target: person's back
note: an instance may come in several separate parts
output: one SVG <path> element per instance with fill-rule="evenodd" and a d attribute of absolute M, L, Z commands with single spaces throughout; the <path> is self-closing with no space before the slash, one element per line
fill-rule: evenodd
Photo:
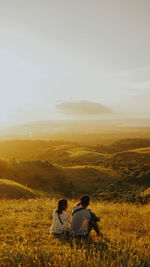
<path fill-rule="evenodd" d="M 89 222 L 91 218 L 91 214 L 90 214 L 89 210 L 88 210 L 81 206 L 78 206 L 73 208 L 73 213 L 72 220 L 70 228 L 70 234 L 73 236 L 87 236 L 89 234 L 89 230 L 88 228 Z"/>
<path fill-rule="evenodd" d="M 77 206 L 73 208 L 72 219 L 71 225 L 70 228 L 70 235 L 73 236 L 87 236 L 89 235 L 91 230 L 94 229 L 98 236 L 101 235 L 97 222 L 100 221 L 99 217 L 98 217 L 93 213 L 89 210 L 88 211 L 87 207 L 89 204 L 89 196 L 84 196 L 80 199 L 80 203 Z"/>
<path fill-rule="evenodd" d="M 54 210 L 53 213 L 53 220 L 51 228 L 51 233 L 56 234 L 60 234 L 66 231 L 68 231 L 68 224 L 70 216 L 69 212 L 65 211 L 61 211 L 63 212 L 60 214 L 58 214 L 57 210 Z"/>
<path fill-rule="evenodd" d="M 70 216 L 69 212 L 66 211 L 67 207 L 67 200 L 63 199 L 58 202 L 58 210 L 54 210 L 53 213 L 53 220 L 52 225 L 50 231 L 52 234 L 59 235 L 68 231 L 69 230 L 68 225 L 70 217 Z"/>

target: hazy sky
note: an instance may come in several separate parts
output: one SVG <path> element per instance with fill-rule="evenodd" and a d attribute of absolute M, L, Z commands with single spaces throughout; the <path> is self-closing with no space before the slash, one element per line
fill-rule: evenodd
<path fill-rule="evenodd" d="M 0 122 L 21 122 L 26 121 L 58 118 L 65 118 L 63 115 L 55 114 L 55 107 L 58 103 L 73 101 L 90 101 L 99 103 L 109 108 L 115 112 L 122 111 L 131 111 L 135 114 L 150 115 L 150 14 L 150 0 L 0 0 Z"/>

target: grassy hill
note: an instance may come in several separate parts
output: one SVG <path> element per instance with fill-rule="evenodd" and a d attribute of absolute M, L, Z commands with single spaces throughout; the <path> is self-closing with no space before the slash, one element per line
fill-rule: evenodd
<path fill-rule="evenodd" d="M 142 148 L 134 149 L 133 152 L 142 153 L 146 154 L 150 154 L 150 147 L 145 147 L 147 148 Z M 131 149 L 130 151 L 132 151 Z"/>
<path fill-rule="evenodd" d="M 35 197 L 35 193 L 30 189 L 29 188 L 22 185 L 13 181 L 6 179 L 0 179 L 0 198 L 15 199 L 21 198 L 25 199 L 29 198 L 33 198 Z"/>
<path fill-rule="evenodd" d="M 150 185 L 150 160 L 149 162 L 150 156 L 150 147 L 147 148 L 137 149 L 136 149 L 117 153 L 113 154 L 109 159 L 105 161 L 104 165 L 108 167 L 113 169 L 117 176 L 123 181 L 127 181 L 127 182 L 136 186 L 143 187 L 149 187 Z"/>
<path fill-rule="evenodd" d="M 62 190 L 62 188 L 67 191 L 70 185 L 65 176 L 65 174 L 63 170 L 59 167 L 53 165 L 49 162 L 47 161 L 33 160 L 2 160 L 1 158 L 0 163 L 0 177 L 5 177 L 11 180 L 21 184 L 30 188 L 49 193 L 54 192 L 58 192 L 59 194 Z"/>
<path fill-rule="evenodd" d="M 56 141 L 36 140 L 5 140 L 1 141 L 0 139 L 0 156 L 1 158 L 18 159 L 36 159 L 40 153 L 49 149 L 53 151 L 53 147 L 57 147 L 61 146 L 65 144 L 69 145 L 69 142 L 60 141 Z"/>
<path fill-rule="evenodd" d="M 10 180 L 37 191 L 44 195 L 49 196 L 56 194 L 71 197 L 78 197 L 83 194 L 89 194 L 94 197 L 105 199 L 105 200 L 122 199 L 123 191 L 136 191 L 139 187 L 139 182 L 134 179 L 134 183 L 132 180 L 123 177 L 125 176 L 119 177 L 119 171 L 114 170 L 110 168 L 106 168 L 99 166 L 78 166 L 64 167 L 56 166 L 52 164 L 48 161 L 32 160 L 28 161 L 22 160 L 0 160 L 0 176 L 1 178 L 5 177 Z M 132 195 L 129 199 L 127 200 L 133 199 Z M 135 200 L 136 194 L 134 198 Z"/>
<path fill-rule="evenodd" d="M 5 177 L 10 180 L 14 181 L 30 188 L 45 192 L 51 194 L 51 192 L 66 194 L 71 196 L 74 192 L 77 196 L 78 194 L 91 192 L 93 194 L 97 191 L 103 191 L 109 183 L 114 183 L 118 180 L 114 176 L 112 171 L 104 168 L 92 166 L 91 167 L 85 166 L 60 167 L 52 164 L 48 161 L 32 160 L 4 160 L 0 159 L 0 177 Z"/>
<path fill-rule="evenodd" d="M 119 152 L 128 151 L 133 149 L 144 148 L 150 147 L 150 139 L 138 138 L 129 138 L 125 139 L 121 139 L 116 141 L 111 144 L 107 145 L 98 145 L 96 148 L 97 151 L 103 153 L 107 153 L 111 154 Z"/>
<path fill-rule="evenodd" d="M 95 165 L 95 166 L 101 164 L 104 160 L 105 155 L 102 154 L 104 153 L 100 153 L 96 152 L 93 148 L 87 146 L 83 146 L 78 144 L 66 144 L 64 145 L 56 145 L 50 148 L 45 149 L 39 152 L 36 156 L 39 159 L 44 159 L 49 160 L 53 163 L 55 164 L 55 163 L 62 166 L 69 166 Z"/>
<path fill-rule="evenodd" d="M 98 191 L 104 191 L 106 190 L 106 186 L 110 183 L 116 183 L 117 180 L 114 176 L 112 172 L 106 169 L 97 168 L 93 167 L 78 166 L 74 167 L 67 167 L 62 169 L 65 171 L 67 179 L 73 184 L 74 192 L 76 192 L 81 195 L 82 194 L 88 193 L 90 194 L 94 194 Z"/>
<path fill-rule="evenodd" d="M 120 266 L 125 267 L 129 266 L 146 267 L 150 267 L 150 228 L 149 219 L 150 205 L 141 206 L 126 204 L 119 204 L 95 202 L 91 202 L 89 208 L 99 216 L 101 217 L 100 226 L 103 236 L 102 240 L 96 237 L 94 231 L 91 232 L 91 239 L 85 242 L 81 242 L 75 239 L 60 239 L 53 237 L 50 233 L 50 227 L 52 223 L 52 215 L 53 211 L 57 206 L 57 199 L 45 199 L 10 201 L 2 201 L 0 207 L 0 213 L 1 221 L 0 228 L 1 232 L 0 241 L 0 262 L 2 267 L 9 266 L 13 267 L 20 266 L 40 266 L 44 267 L 49 266 L 68 266 L 72 267 L 77 266 L 88 266 L 99 267 L 97 266 L 113 267 Z M 76 200 L 69 201 L 68 211 L 71 213 L 72 207 L 76 204 Z"/>
<path fill-rule="evenodd" d="M 110 138 L 109 142 L 102 145 L 95 145 L 103 143 L 100 134 L 83 135 L 80 140 L 75 132 L 76 140 L 83 142 L 76 143 L 65 141 L 28 141 L 30 140 L 0 141 L 0 197 L 1 201 L 0 210 L 0 216 L 1 220 L 0 227 L 0 266 L 23 266 L 21 267 L 30 266 L 98 266 L 113 267 L 120 266 L 125 267 L 129 266 L 146 267 L 150 267 L 150 225 L 149 220 L 150 206 L 148 202 L 150 198 L 150 139 L 141 139 L 137 138 L 120 140 L 114 143 L 110 142 L 111 139 L 116 140 L 118 135 L 107 133 L 106 139 Z M 57 239 L 50 235 L 49 231 L 51 226 L 53 209 L 57 207 L 58 198 L 62 197 L 69 198 L 69 205 L 68 209 L 71 214 L 73 206 L 82 194 L 89 194 L 92 200 L 89 208 L 99 216 L 101 217 L 100 224 L 104 237 L 101 241 L 96 237 L 94 232 L 90 233 L 92 238 L 85 243 L 75 239 Z M 105 133 L 101 135 L 105 140 Z M 132 205 L 125 203 L 126 202 L 132 202 Z M 140 206 L 136 203 L 145 204 Z M 133 137 L 135 133 L 133 130 Z M 142 135 L 142 129 L 140 135 Z"/>
<path fill-rule="evenodd" d="M 140 187 L 145 187 L 143 190 L 150 186 L 150 164 L 149 160 L 150 156 L 150 139 L 137 139 L 130 139 L 120 140 L 108 146 L 98 147 L 100 146 L 92 146 L 75 143 L 60 141 L 14 141 L 7 141 L 0 143 L 1 153 L 5 157 L 0 160 L 0 178 L 4 177 L 35 190 L 51 195 L 52 192 L 68 196 L 78 196 L 79 194 L 90 193 L 97 196 L 97 192 L 102 193 L 107 191 L 114 192 L 109 195 L 108 199 L 113 199 L 119 192 L 119 199 L 122 191 L 136 191 L 140 189 Z M 10 156 L 6 160 L 6 155 Z"/>

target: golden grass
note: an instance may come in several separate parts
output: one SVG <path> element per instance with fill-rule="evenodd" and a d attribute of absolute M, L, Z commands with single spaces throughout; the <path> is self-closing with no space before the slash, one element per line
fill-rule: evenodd
<path fill-rule="evenodd" d="M 150 205 L 140 206 L 125 204 L 99 203 L 101 202 L 91 203 L 90 207 L 97 215 L 101 216 L 100 226 L 105 238 L 102 241 L 97 238 L 94 232 L 91 233 L 92 239 L 82 243 L 77 240 L 67 240 L 54 238 L 49 232 L 52 220 L 52 211 L 57 205 L 57 200 L 53 199 L 35 199 L 33 200 L 21 200 L 17 201 L 7 200 L 2 200 L 0 207 L 0 266 L 117 266 L 150 266 Z M 69 211 L 76 202 L 69 201 Z"/>

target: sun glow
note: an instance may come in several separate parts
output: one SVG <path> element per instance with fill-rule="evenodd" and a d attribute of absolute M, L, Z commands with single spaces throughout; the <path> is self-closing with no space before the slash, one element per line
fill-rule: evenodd
<path fill-rule="evenodd" d="M 141 3 L 135 6 L 132 2 L 130 6 L 125 2 L 120 4 L 115 0 L 113 5 L 108 5 L 107 1 L 93 3 L 89 1 L 89 4 L 85 6 L 82 1 L 65 1 L 65 4 L 60 1 L 59 5 L 54 1 L 45 1 L 44 6 L 42 2 L 35 5 L 34 1 L 23 1 L 21 5 L 14 1 L 1 1 L 0 16 L 0 99 L 0 123 L 5 122 L 21 122 L 33 119 L 33 120 L 56 119 L 56 111 L 55 107 L 58 102 L 87 101 L 96 102 L 101 104 L 114 111 L 125 112 L 133 112 L 140 115 L 144 112 L 146 114 L 150 113 L 149 103 L 150 97 L 150 84 L 149 75 L 150 69 L 149 48 L 150 44 L 149 29 L 149 2 L 144 5 Z M 138 19 L 144 14 L 143 20 Z M 62 117 L 58 115 L 58 120 Z"/>

